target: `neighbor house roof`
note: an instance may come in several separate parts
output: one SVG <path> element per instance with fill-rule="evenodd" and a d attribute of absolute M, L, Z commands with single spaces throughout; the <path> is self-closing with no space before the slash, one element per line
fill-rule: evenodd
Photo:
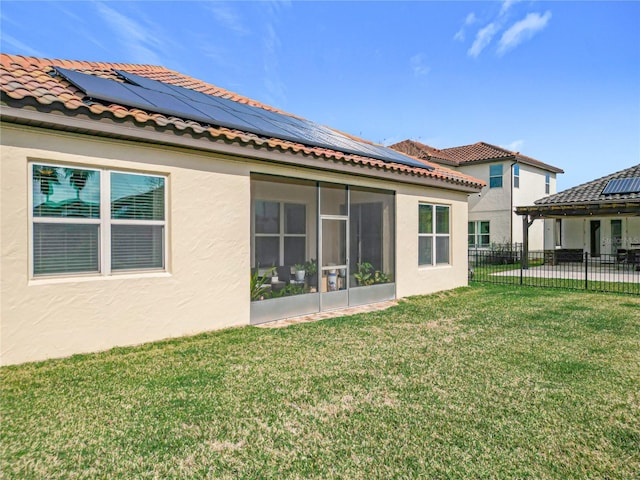
<path fill-rule="evenodd" d="M 380 176 L 380 171 L 392 180 L 429 182 L 443 187 L 467 191 L 478 191 L 485 182 L 421 158 L 416 166 L 342 151 L 339 144 L 330 149 L 213 124 L 208 124 L 147 109 L 142 109 L 108 101 L 101 101 L 89 97 L 57 71 L 58 67 L 122 83 L 123 79 L 116 70 L 177 86 L 296 118 L 300 118 L 259 102 L 161 66 L 48 59 L 1 54 L 0 59 L 0 87 L 2 103 L 2 120 L 12 122 L 121 138 L 131 135 L 138 139 L 150 141 L 152 135 L 155 143 L 184 144 L 176 142 L 189 136 L 189 146 L 210 150 L 231 144 L 246 147 L 241 155 L 253 158 L 264 158 L 266 153 L 289 154 L 287 162 L 294 163 L 304 158 L 302 165 L 318 168 L 331 168 L 338 164 L 359 167 L 354 173 Z M 77 120 L 95 120 L 89 124 L 70 121 L 70 117 Z M 124 125 L 138 129 L 128 128 L 126 133 L 116 127 Z M 283 155 L 270 155 L 269 159 L 283 159 Z M 375 145 L 370 142 L 346 135 L 360 142 Z"/>
<path fill-rule="evenodd" d="M 459 161 L 445 152 L 434 147 L 412 140 L 408 139 L 389 146 L 396 150 L 420 159 L 439 163 L 452 166 L 459 166 Z"/>
<path fill-rule="evenodd" d="M 532 206 L 524 206 L 516 207 L 516 213 L 520 215 L 528 215 L 534 218 L 539 217 L 552 217 L 602 215 L 631 215 L 640 216 L 640 164 L 626 169 L 537 200 Z"/>
<path fill-rule="evenodd" d="M 555 173 L 564 173 L 562 169 L 553 166 L 542 162 L 538 160 L 507 149 L 484 142 L 480 142 L 470 145 L 439 149 L 421 143 L 414 140 L 408 139 L 390 146 L 391 148 L 421 158 L 446 165 L 453 166 L 460 166 L 473 163 L 482 163 L 491 162 L 499 160 L 509 160 L 537 167 L 544 170 Z"/>
<path fill-rule="evenodd" d="M 534 202 L 537 205 L 551 205 L 600 202 L 618 202 L 624 200 L 633 200 L 640 203 L 640 191 L 624 191 L 620 193 L 603 193 L 611 180 L 615 180 L 640 178 L 640 164 L 589 182 L 576 186 L 555 194 L 545 197 Z"/>

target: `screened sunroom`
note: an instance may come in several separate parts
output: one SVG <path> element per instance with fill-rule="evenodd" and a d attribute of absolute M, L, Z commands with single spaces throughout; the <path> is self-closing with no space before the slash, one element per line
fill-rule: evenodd
<path fill-rule="evenodd" d="M 256 174 L 251 176 L 251 323 L 256 324 L 289 317 L 387 300 L 395 297 L 395 193 L 391 191 L 366 188 L 344 184 L 328 183 L 293 178 Z"/>

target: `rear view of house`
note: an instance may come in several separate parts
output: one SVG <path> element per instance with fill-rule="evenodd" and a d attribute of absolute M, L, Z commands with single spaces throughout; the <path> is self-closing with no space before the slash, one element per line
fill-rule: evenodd
<path fill-rule="evenodd" d="M 535 159 L 501 147 L 481 142 L 470 145 L 441 149 L 437 149 L 413 140 L 405 140 L 390 147 L 394 149 L 459 171 L 485 181 L 486 185 L 479 195 L 470 195 L 469 206 L 468 243 L 470 248 L 488 248 L 492 243 L 503 244 L 521 243 L 523 241 L 521 224 L 514 210 L 517 206 L 528 205 L 539 199 L 556 193 L 556 175 L 563 172 L 563 170 Z M 552 223 L 540 221 L 531 226 L 529 234 L 530 248 L 539 250 L 543 248 L 544 238 L 553 227 Z"/>
<path fill-rule="evenodd" d="M 9 364 L 95 351 L 238 325 L 254 324 L 292 316 L 453 288 L 467 283 L 467 197 L 483 188 L 482 181 L 427 160 L 420 160 L 336 131 L 162 67 L 56 60 L 3 55 L 0 62 L 2 102 L 1 214 L 1 363 Z"/>

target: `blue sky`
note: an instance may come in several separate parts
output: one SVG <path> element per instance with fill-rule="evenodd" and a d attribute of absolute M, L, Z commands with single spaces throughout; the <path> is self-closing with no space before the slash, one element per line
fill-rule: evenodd
<path fill-rule="evenodd" d="M 441 149 L 483 141 L 515 150 L 566 170 L 558 179 L 558 191 L 640 163 L 640 2 L 555 2 L 521 1 L 485 2 L 224 2 L 1 1 L 1 48 L 6 53 L 68 59 L 155 64 L 162 65 L 349 133 L 385 144 L 411 138 Z"/>

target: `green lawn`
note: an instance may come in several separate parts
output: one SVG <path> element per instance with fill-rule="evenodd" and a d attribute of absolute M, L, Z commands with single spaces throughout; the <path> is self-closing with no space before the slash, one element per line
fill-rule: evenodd
<path fill-rule="evenodd" d="M 8 478 L 353 478 L 357 479 L 420 478 L 632 479 L 640 477 L 640 297 L 607 294 L 486 285 L 410 299 L 387 311 L 297 325 L 282 329 L 236 328 L 193 337 L 2 369 L 0 476 Z"/>

